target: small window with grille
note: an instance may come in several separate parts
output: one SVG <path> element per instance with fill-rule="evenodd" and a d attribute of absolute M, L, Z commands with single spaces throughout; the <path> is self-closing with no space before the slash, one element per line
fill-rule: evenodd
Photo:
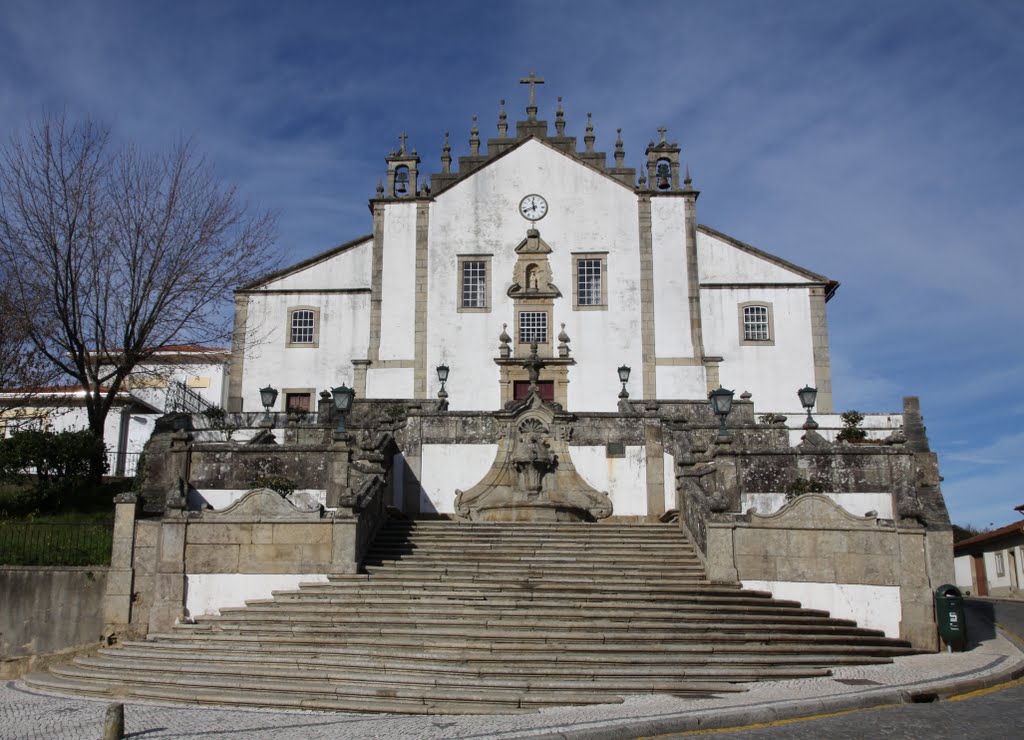
<path fill-rule="evenodd" d="M 607 272 L 607 253 L 603 252 L 573 253 L 573 277 L 574 283 L 573 306 L 574 310 L 606 310 L 608 302 L 605 276 Z"/>
<path fill-rule="evenodd" d="M 548 316 L 546 311 L 522 311 L 519 315 L 519 344 L 529 344 L 535 342 L 539 344 L 547 343 L 548 329 Z"/>
<path fill-rule="evenodd" d="M 748 305 L 743 307 L 743 337 L 745 341 L 754 342 L 765 342 L 771 340 L 771 336 L 769 316 L 769 308 L 765 305 Z"/>
<path fill-rule="evenodd" d="M 319 309 L 302 307 L 289 309 L 288 316 L 288 347 L 317 347 L 319 336 Z"/>
<path fill-rule="evenodd" d="M 458 287 L 459 291 L 457 304 L 459 312 L 490 312 L 490 255 L 465 255 L 459 257 L 458 271 L 459 281 Z"/>

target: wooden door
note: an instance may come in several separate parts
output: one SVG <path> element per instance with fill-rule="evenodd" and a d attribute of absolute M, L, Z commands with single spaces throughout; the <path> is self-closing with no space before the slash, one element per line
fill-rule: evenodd
<path fill-rule="evenodd" d="M 974 571 L 974 580 L 976 588 L 976 594 L 979 596 L 988 596 L 988 591 L 987 576 L 983 554 L 975 554 L 973 557 Z"/>

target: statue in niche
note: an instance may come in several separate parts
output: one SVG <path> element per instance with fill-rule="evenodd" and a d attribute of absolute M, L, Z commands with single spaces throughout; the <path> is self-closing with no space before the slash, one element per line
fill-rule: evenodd
<path fill-rule="evenodd" d="M 535 291 L 539 290 L 538 268 L 536 264 L 531 264 L 526 269 L 526 276 L 527 290 L 531 291 Z"/>

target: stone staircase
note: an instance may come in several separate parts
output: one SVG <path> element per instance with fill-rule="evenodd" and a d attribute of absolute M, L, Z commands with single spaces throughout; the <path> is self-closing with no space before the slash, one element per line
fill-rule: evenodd
<path fill-rule="evenodd" d="M 742 690 L 742 682 L 828 675 L 830 666 L 889 662 L 893 656 L 916 653 L 908 644 L 789 601 L 773 600 L 768 593 L 709 583 L 692 548 L 674 525 L 460 523 L 392 522 L 379 536 L 361 575 L 332 576 L 329 583 L 307 584 L 173 630 L 114 647 L 25 679 L 34 688 L 91 695 L 254 706 L 407 713 L 481 713 L 531 711 L 550 706 L 619 702 L 624 695 L 657 692 L 690 697 Z"/>

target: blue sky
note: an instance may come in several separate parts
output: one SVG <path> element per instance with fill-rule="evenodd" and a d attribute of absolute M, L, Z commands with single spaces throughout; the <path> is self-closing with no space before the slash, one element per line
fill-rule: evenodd
<path fill-rule="evenodd" d="M 902 395 L 919 394 L 933 447 L 940 455 L 946 499 L 955 522 L 1007 524 L 1024 498 L 1024 347 L 1018 291 L 1024 274 L 1024 211 L 1019 183 L 1024 169 L 1024 4 L 1010 1 L 650 2 L 432 2 L 0 2 L 0 119 L 9 132 L 52 109 L 91 115 L 112 125 L 116 135 L 159 151 L 179 136 L 191 136 L 249 201 L 279 212 L 282 260 L 293 262 L 370 230 L 367 205 L 398 133 L 405 129 L 429 171 L 437 171 L 443 131 L 450 130 L 454 155 L 467 154 L 470 117 L 478 113 L 482 137 L 494 136 L 499 98 L 507 98 L 510 121 L 523 117 L 527 91 L 516 82 L 533 68 L 548 82 L 537 90 L 541 115 L 552 122 L 556 95 L 564 96 L 568 132 L 582 138 L 586 112 L 592 110 L 599 149 L 612 151 L 616 128 L 622 127 L 628 166 L 640 166 L 645 144 L 663 124 L 680 144 L 701 194 L 699 221 L 843 283 L 828 307 L 836 408 L 875 411 L 900 409 Z"/>

